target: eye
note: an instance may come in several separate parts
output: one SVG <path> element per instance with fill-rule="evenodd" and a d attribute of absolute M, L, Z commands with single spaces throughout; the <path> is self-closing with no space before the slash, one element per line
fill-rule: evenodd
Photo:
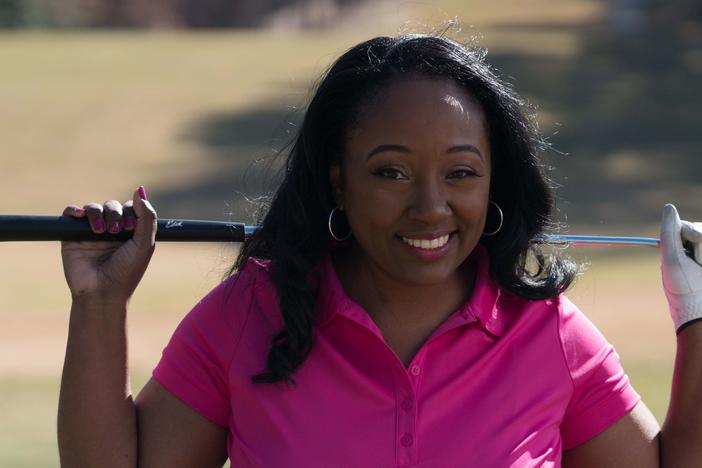
<path fill-rule="evenodd" d="M 400 169 L 393 167 L 383 167 L 373 172 L 373 174 L 379 177 L 387 179 L 396 180 L 403 180 L 408 178 Z"/>
<path fill-rule="evenodd" d="M 479 175 L 474 170 L 467 168 L 460 168 L 462 169 L 457 169 L 450 172 L 447 176 L 448 179 L 463 179 L 473 177 L 478 177 Z"/>

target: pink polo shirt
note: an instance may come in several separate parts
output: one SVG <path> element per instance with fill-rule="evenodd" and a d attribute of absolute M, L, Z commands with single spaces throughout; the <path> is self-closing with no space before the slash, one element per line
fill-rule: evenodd
<path fill-rule="evenodd" d="M 560 466 L 561 453 L 594 437 L 630 411 L 640 400 L 623 371 L 617 354 L 588 319 L 564 296 L 542 301 L 527 301 L 502 292 L 488 276 L 488 254 L 479 246 L 471 256 L 478 264 L 475 288 L 469 301 L 450 316 L 427 340 L 406 369 L 388 345 L 368 313 L 346 296 L 328 257 L 312 274 L 318 284 L 316 338 L 311 354 L 294 376 L 297 387 L 251 383 L 251 376 L 264 369 L 271 339 L 283 325 L 266 262 L 251 259 L 242 271 L 220 284 L 196 305 L 177 328 L 154 372 L 155 379 L 182 401 L 213 422 L 229 429 L 228 452 L 233 467 L 433 467 L 507 467 Z"/>

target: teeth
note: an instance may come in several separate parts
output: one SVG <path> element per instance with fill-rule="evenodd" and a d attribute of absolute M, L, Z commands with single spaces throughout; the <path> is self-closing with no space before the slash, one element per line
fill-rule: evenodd
<path fill-rule="evenodd" d="M 401 239 L 406 243 L 414 247 L 425 249 L 434 249 L 442 247 L 447 243 L 449 239 L 449 234 L 433 239 L 415 239 L 404 237 Z"/>

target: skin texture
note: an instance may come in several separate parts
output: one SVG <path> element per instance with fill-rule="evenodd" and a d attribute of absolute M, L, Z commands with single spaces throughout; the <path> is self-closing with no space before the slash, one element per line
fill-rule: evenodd
<path fill-rule="evenodd" d="M 350 249 L 339 250 L 333 261 L 347 293 L 367 310 L 401 360 L 406 364 L 429 335 L 444 319 L 471 295 L 474 271 L 466 259 L 478 242 L 485 223 L 490 191 L 491 156 L 483 113 L 474 100 L 452 82 L 420 79 L 394 83 L 374 100 L 348 135 L 345 154 L 341 163 L 332 167 L 329 174 L 338 206 L 345 211 L 355 239 Z M 225 463 L 227 429 L 214 424 L 185 405 L 151 379 L 134 402 L 129 391 L 126 326 L 127 303 L 147 267 L 155 246 L 156 212 L 136 191 L 131 201 L 123 205 L 113 200 L 100 204 L 67 207 L 63 215 L 88 218 L 94 231 L 134 229 L 134 239 L 124 243 L 62 243 L 65 274 L 73 299 L 59 407 L 58 430 L 62 466 L 216 467 Z M 686 327 L 679 335 L 670 409 L 663 431 L 643 403 L 595 438 L 562 455 L 564 467 L 621 467 L 694 466 L 702 456 L 700 440 L 702 413 L 699 396 L 702 391 L 702 322 Z M 440 255 L 429 259 L 408 247 L 400 237 L 420 238 L 433 237 L 448 233 L 452 236 Z"/>

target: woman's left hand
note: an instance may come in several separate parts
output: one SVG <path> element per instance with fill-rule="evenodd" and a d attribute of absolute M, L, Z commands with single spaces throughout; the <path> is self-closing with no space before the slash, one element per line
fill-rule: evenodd
<path fill-rule="evenodd" d="M 694 223 L 680 220 L 678 213 L 674 205 L 668 203 L 663 209 L 660 238 L 661 256 L 661 267 L 664 290 L 668 300 L 670 313 L 674 323 L 676 331 L 683 325 L 689 321 L 702 318 L 702 223 Z M 686 244 L 692 247 L 694 259 L 687 255 L 685 248 Z"/>

